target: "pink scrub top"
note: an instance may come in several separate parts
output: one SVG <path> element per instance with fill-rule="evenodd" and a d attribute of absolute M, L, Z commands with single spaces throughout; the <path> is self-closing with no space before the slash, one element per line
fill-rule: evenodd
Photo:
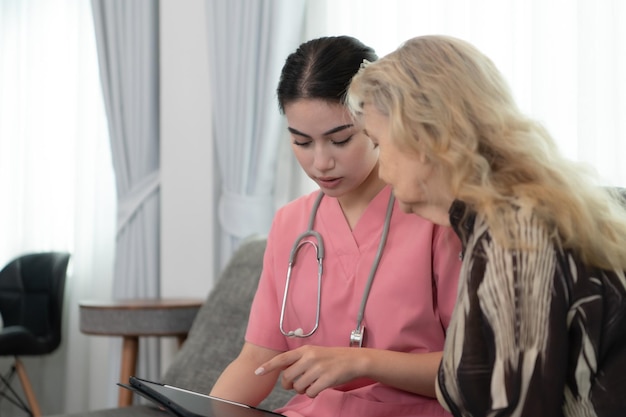
<path fill-rule="evenodd" d="M 355 327 L 364 289 L 378 248 L 391 189 L 386 186 L 371 202 L 355 228 L 351 230 L 336 198 L 323 197 L 315 218 L 314 229 L 322 235 L 325 247 L 323 267 L 319 329 L 309 338 L 286 337 L 280 332 L 279 323 L 289 257 L 294 241 L 305 231 L 318 191 L 302 197 L 284 206 L 276 214 L 269 234 L 262 273 L 251 311 L 246 336 L 247 342 L 277 351 L 287 351 L 306 344 L 332 347 L 349 346 L 349 336 Z M 406 352 L 422 353 L 443 350 L 444 339 L 456 298 L 459 272 L 461 243 L 451 228 L 438 226 L 415 215 L 402 212 L 396 201 L 393 210 L 388 237 L 367 301 L 363 322 L 366 329 L 364 347 Z M 303 416 L 317 417 L 334 416 L 358 417 L 381 416 L 449 416 L 436 399 L 409 393 L 374 381 L 364 382 L 349 384 L 322 391 L 315 399 L 299 394 L 277 411 L 290 417 Z M 284 317 L 284 331 L 301 328 L 305 334 L 316 324 L 318 270 L 314 247 L 305 244 L 298 253 L 292 274 Z"/>

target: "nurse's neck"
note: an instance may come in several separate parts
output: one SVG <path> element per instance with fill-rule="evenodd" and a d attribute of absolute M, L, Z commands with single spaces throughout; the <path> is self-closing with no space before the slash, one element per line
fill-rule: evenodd
<path fill-rule="evenodd" d="M 377 169 L 373 169 L 367 178 L 363 181 L 359 187 L 344 195 L 338 197 L 338 201 L 345 217 L 352 231 L 355 227 L 370 203 L 379 193 L 384 188 L 386 184 L 379 178 Z"/>

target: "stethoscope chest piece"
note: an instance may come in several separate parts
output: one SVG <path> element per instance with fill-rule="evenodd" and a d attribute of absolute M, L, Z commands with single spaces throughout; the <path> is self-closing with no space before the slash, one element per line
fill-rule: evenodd
<path fill-rule="evenodd" d="M 365 327 L 363 326 L 359 326 L 361 327 L 355 329 L 351 332 L 350 339 L 350 347 L 357 347 L 359 348 L 363 346 L 365 335 Z"/>

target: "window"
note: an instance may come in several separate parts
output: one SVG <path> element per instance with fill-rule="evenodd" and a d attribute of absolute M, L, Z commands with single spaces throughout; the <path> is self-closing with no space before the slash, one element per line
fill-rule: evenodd
<path fill-rule="evenodd" d="M 619 156 L 626 155 L 626 95 L 626 30 L 620 23 L 626 21 L 626 2 L 618 0 L 593 1 L 492 0 L 321 0 L 308 3 L 306 39 L 326 35 L 349 34 L 375 48 L 381 56 L 393 50 L 408 38 L 428 34 L 444 34 L 456 36 L 474 44 L 492 59 L 507 79 L 520 107 L 523 111 L 542 122 L 550 131 L 564 154 L 571 159 L 591 164 L 608 184 L 626 186 L 626 164 L 620 163 Z"/>

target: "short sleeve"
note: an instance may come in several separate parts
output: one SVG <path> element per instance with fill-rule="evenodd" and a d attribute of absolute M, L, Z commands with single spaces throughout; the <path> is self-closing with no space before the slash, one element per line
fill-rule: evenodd
<path fill-rule="evenodd" d="M 276 249 L 276 222 L 275 222 L 268 236 L 267 245 L 264 256 L 263 263 L 263 268 L 256 293 L 253 300 L 252 304 L 247 328 L 245 338 L 247 342 L 267 348 L 280 351 L 286 351 L 288 348 L 284 337 L 280 331 L 279 327 L 280 317 L 280 308 L 281 304 L 278 298 L 277 280 L 274 273 L 274 258 L 273 254 Z"/>

